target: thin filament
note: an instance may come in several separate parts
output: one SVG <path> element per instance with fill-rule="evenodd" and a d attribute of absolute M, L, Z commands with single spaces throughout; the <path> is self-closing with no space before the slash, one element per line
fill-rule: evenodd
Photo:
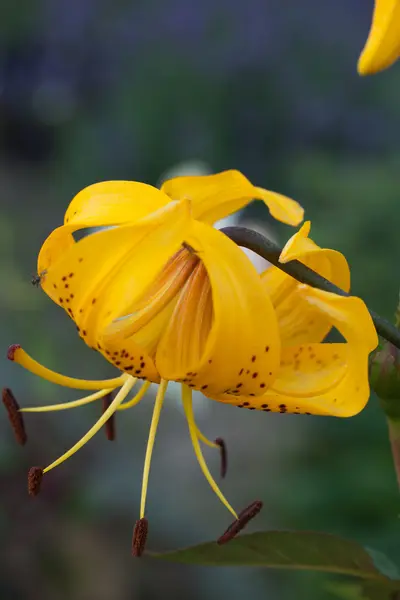
<path fill-rule="evenodd" d="M 114 389 L 122 385 L 126 380 L 126 374 L 122 375 L 116 378 L 105 380 L 86 380 L 73 378 L 62 375 L 43 366 L 27 354 L 22 348 L 19 348 L 14 351 L 12 360 L 31 372 L 46 380 L 62 386 L 77 389 L 96 390 L 108 388 Z"/>
<path fill-rule="evenodd" d="M 105 396 L 113 390 L 109 388 L 99 391 L 80 399 L 73 401 L 64 403 L 34 407 L 29 407 L 21 408 L 19 412 L 43 412 L 58 411 L 70 409 L 85 405 L 92 402 Z"/>
<path fill-rule="evenodd" d="M 129 401 L 122 404 L 116 409 L 119 411 L 124 410 L 132 407 L 138 404 L 142 399 L 150 387 L 151 386 L 151 382 L 145 382 L 140 389 L 136 395 L 130 400 Z"/>
<path fill-rule="evenodd" d="M 157 393 L 150 428 L 148 441 L 146 451 L 143 474 L 140 510 L 140 519 L 144 518 L 146 498 L 148 485 L 149 475 L 150 470 L 152 453 L 154 446 L 155 438 L 159 421 L 161 411 L 168 383 L 166 380 L 161 380 Z"/>
<path fill-rule="evenodd" d="M 73 455 L 89 441 L 102 427 L 115 411 L 129 393 L 135 383 L 135 379 L 129 376 L 110 405 L 95 424 L 74 446 L 63 455 L 43 470 L 44 474 L 62 463 Z"/>
<path fill-rule="evenodd" d="M 196 432 L 198 439 L 199 439 L 205 444 L 212 448 L 218 449 L 219 451 L 220 447 L 220 446 L 214 442 L 208 439 L 199 429 L 195 423 Z"/>
<path fill-rule="evenodd" d="M 203 473 L 209 484 L 220 500 L 232 514 L 238 520 L 238 515 L 228 502 L 210 473 L 203 456 L 199 442 L 198 435 L 198 431 L 194 419 L 192 400 L 192 390 L 187 386 L 182 384 L 182 400 L 188 424 L 190 436 L 195 454 Z"/>

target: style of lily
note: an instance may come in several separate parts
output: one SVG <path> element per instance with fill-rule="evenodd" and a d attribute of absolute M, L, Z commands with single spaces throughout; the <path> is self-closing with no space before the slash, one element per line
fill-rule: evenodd
<path fill-rule="evenodd" d="M 212 227 L 214 222 L 259 197 L 266 203 L 275 218 L 295 226 L 302 220 L 303 212 L 300 206 L 289 198 L 255 187 L 236 170 L 209 176 L 176 178 L 165 183 L 161 190 L 137 182 L 105 182 L 88 187 L 73 199 L 66 213 L 64 225 L 53 232 L 43 245 L 38 260 L 41 288 L 75 320 L 81 338 L 122 372 L 114 379 L 92 381 L 70 378 L 44 368 L 17 345 L 9 349 L 9 358 L 47 380 L 68 387 L 95 391 L 87 397 L 64 404 L 24 409 L 33 412 L 74 408 L 107 396 L 112 391 L 119 390 L 95 425 L 67 452 L 44 469 L 36 467 L 30 471 L 29 489 L 32 496 L 38 492 L 42 476 L 77 452 L 118 411 L 137 405 L 153 383 L 158 385 L 145 459 L 139 520 L 134 533 L 133 554 L 142 554 L 147 531 L 145 505 L 153 446 L 168 381 L 181 382 L 183 405 L 195 454 L 209 485 L 236 519 L 219 541 L 223 543 L 232 538 L 262 507 L 257 501 L 238 514 L 228 502 L 208 469 L 201 450 L 200 441 L 226 453 L 222 440 L 210 441 L 198 429 L 193 415 L 192 390 L 198 390 L 217 401 L 267 410 L 302 412 L 348 416 L 361 410 L 369 396 L 367 366 L 368 353 L 376 346 L 376 333 L 363 301 L 356 298 L 344 298 L 300 287 L 290 278 L 281 281 L 279 273 L 272 269 L 260 277 L 246 255 L 226 236 Z M 348 264 L 340 254 L 318 248 L 308 238 L 307 224 L 286 246 L 281 260 L 301 259 L 344 288 L 348 281 Z M 335 325 L 348 342 L 334 345 L 317 343 Z M 73 233 L 91 227 L 104 227 L 76 242 Z M 133 399 L 125 400 L 139 380 L 143 383 Z M 334 389 L 335 399 L 325 399 Z"/>
<path fill-rule="evenodd" d="M 400 56 L 400 4 L 399 0 L 375 0 L 374 10 L 372 22 L 368 38 L 358 62 L 358 71 L 360 75 L 365 75 L 372 74 L 390 67 Z"/>

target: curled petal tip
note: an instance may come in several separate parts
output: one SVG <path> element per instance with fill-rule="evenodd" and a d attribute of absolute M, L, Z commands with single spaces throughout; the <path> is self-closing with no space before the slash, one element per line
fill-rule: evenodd
<path fill-rule="evenodd" d="M 15 353 L 17 350 L 21 348 L 22 347 L 18 344 L 13 344 L 8 348 L 7 355 L 7 359 L 11 361 L 14 361 Z"/>

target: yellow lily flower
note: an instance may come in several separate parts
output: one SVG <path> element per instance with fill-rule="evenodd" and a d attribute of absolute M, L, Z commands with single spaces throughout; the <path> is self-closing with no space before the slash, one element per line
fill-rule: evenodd
<path fill-rule="evenodd" d="M 369 398 L 368 365 L 368 354 L 378 345 L 378 337 L 371 318 L 363 301 L 355 297 L 342 297 L 301 284 L 275 267 L 271 267 L 262 274 L 261 278 L 277 312 L 282 347 L 280 367 L 276 378 L 270 386 L 265 385 L 262 372 L 254 373 L 265 393 L 261 396 L 252 394 L 241 394 L 237 399 L 226 393 L 213 399 L 245 408 L 284 413 L 326 415 L 341 417 L 353 416 L 363 409 Z M 350 275 L 348 265 L 343 255 L 332 250 L 319 248 L 308 236 L 311 224 L 307 222 L 287 243 L 280 257 L 281 262 L 299 260 L 346 291 L 350 288 Z M 333 326 L 347 342 L 333 343 L 321 343 Z"/>
<path fill-rule="evenodd" d="M 92 381 L 70 378 L 50 370 L 34 360 L 20 346 L 11 346 L 8 357 L 44 379 L 68 387 L 96 391 L 88 396 L 66 404 L 20 409 L 33 412 L 74 408 L 105 397 L 112 391 L 120 389 L 98 421 L 71 449 L 44 469 L 35 468 L 30 477 L 30 494 L 36 495 L 42 475 L 62 463 L 88 442 L 116 411 L 132 407 L 141 400 L 152 383 L 159 383 L 150 430 L 144 466 L 140 518 L 144 519 L 147 487 L 154 440 L 168 381 L 182 382 L 182 399 L 194 450 L 204 475 L 219 498 L 242 525 L 260 509 L 259 502 L 238 515 L 223 495 L 207 467 L 199 441 L 221 450 L 222 441 L 209 441 L 198 429 L 193 418 L 192 388 L 218 396 L 226 392 L 236 397 L 241 393 L 259 395 L 263 392 L 252 374 L 256 363 L 267 386 L 272 384 L 279 371 L 281 348 L 276 314 L 258 273 L 243 252 L 223 234 L 212 227 L 212 223 L 249 203 L 254 197 L 264 200 L 274 218 L 296 226 L 303 218 L 303 210 L 296 202 L 278 194 L 254 187 L 239 171 L 228 171 L 213 176 L 181 177 L 165 182 L 161 190 L 136 182 L 104 182 L 87 187 L 73 199 L 65 215 L 64 225 L 53 231 L 44 243 L 38 257 L 38 271 L 42 288 L 75 322 L 80 335 L 89 346 L 97 350 L 123 373 L 114 379 Z M 103 228 L 76 242 L 73 233 L 91 227 Z M 139 379 L 144 382 L 138 393 L 129 401 L 124 401 Z"/>
<path fill-rule="evenodd" d="M 358 62 L 358 71 L 360 75 L 365 75 L 372 74 L 390 67 L 400 56 L 400 4 L 399 0 L 375 0 L 374 13 L 371 27 L 367 41 Z"/>

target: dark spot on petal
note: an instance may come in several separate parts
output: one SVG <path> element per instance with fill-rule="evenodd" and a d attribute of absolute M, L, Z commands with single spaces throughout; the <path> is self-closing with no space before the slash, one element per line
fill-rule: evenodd
<path fill-rule="evenodd" d="M 252 362 L 254 363 L 256 361 L 256 357 L 254 354 L 251 359 Z"/>
<path fill-rule="evenodd" d="M 253 380 L 254 379 L 258 377 L 258 373 L 256 372 L 255 371 L 252 375 Z"/>

